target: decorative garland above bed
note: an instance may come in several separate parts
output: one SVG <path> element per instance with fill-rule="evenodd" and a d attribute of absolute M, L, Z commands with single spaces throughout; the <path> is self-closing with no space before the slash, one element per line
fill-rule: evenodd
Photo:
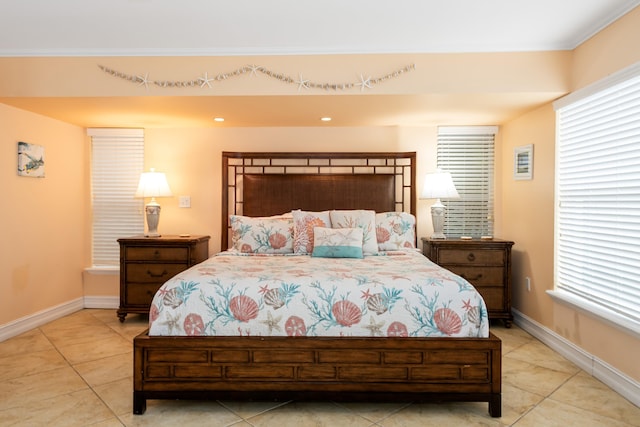
<path fill-rule="evenodd" d="M 367 89 L 371 89 L 376 85 L 383 83 L 388 80 L 399 77 L 405 73 L 415 70 L 415 64 L 411 64 L 384 75 L 372 78 L 369 74 L 366 78 L 364 73 L 360 73 L 358 82 L 318 82 L 303 78 L 303 73 L 298 73 L 298 78 L 271 70 L 266 67 L 257 65 L 247 65 L 228 72 L 209 75 L 206 71 L 202 76 L 191 80 L 153 80 L 149 78 L 149 73 L 141 74 L 127 74 L 102 65 L 97 65 L 102 71 L 112 76 L 135 83 L 148 89 L 150 84 L 161 88 L 188 87 L 212 88 L 212 84 L 221 82 L 234 77 L 239 77 L 246 74 L 253 76 L 260 74 L 287 84 L 298 85 L 298 93 L 303 89 L 318 89 L 338 91 L 344 91 L 359 87 L 361 92 Z"/>

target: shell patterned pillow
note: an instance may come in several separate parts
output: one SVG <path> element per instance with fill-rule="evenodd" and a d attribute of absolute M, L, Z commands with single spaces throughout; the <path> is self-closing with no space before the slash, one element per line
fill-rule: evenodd
<path fill-rule="evenodd" d="M 378 250 L 383 251 L 411 250 L 416 248 L 416 235 L 415 231 L 416 219 L 414 215 L 406 212 L 387 212 L 383 213 L 377 213 L 375 218 L 376 222 L 376 234 Z"/>
<path fill-rule="evenodd" d="M 314 227 L 325 227 L 330 228 L 331 226 L 329 211 L 317 212 L 313 212 L 298 210 L 294 210 L 292 213 L 294 230 L 293 235 L 293 252 L 297 254 L 310 254 L 313 252 L 314 244 Z"/>
<path fill-rule="evenodd" d="M 232 235 L 232 250 L 243 253 L 250 254 L 284 254 L 293 252 L 293 219 L 288 217 L 250 217 L 238 215 L 231 215 L 230 220 Z"/>
<path fill-rule="evenodd" d="M 363 232 L 363 251 L 364 255 L 377 255 L 378 251 L 378 247 L 375 230 L 375 211 L 371 210 L 332 210 L 330 213 L 331 224 L 332 228 L 360 228 Z"/>

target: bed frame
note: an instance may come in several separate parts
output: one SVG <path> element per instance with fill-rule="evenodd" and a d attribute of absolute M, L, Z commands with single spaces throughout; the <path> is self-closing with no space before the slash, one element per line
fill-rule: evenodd
<path fill-rule="evenodd" d="M 488 401 L 489 415 L 501 417 L 501 341 L 491 333 L 489 338 L 311 337 L 151 337 L 145 332 L 134 338 L 134 378 L 133 413 L 145 413 L 147 399 L 289 400 L 376 401 Z M 379 212 L 393 210 L 415 213 L 416 190 L 415 169 L 416 153 L 237 153 L 223 152 L 222 157 L 222 248 L 227 248 L 229 241 L 229 214 L 261 216 L 278 214 L 299 208 L 305 210 L 348 209 L 373 209 Z"/>

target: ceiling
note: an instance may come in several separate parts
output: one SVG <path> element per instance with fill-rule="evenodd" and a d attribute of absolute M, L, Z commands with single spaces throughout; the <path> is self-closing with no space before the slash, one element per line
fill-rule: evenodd
<path fill-rule="evenodd" d="M 231 1 L 205 0 L 111 0 L 107 2 L 91 2 L 84 0 L 30 0 L 5 3 L 0 18 L 0 57 L 57 56 L 215 56 L 481 52 L 571 50 L 608 25 L 640 4 L 640 0 L 408 0 L 393 2 L 386 0 L 235 0 Z M 336 126 L 421 124 L 446 121 L 447 115 L 464 118 L 472 124 L 498 123 L 508 117 L 545 102 L 550 94 L 530 95 L 513 94 L 502 99 L 476 97 L 458 103 L 460 94 L 397 95 L 272 97 L 274 96 L 215 97 L 13 98 L 0 98 L 1 102 L 86 127 L 115 126 L 151 126 L 155 123 L 174 126 L 211 126 L 212 114 L 224 116 L 228 126 L 318 126 L 318 116 L 332 115 Z M 276 112 L 272 107 L 276 101 L 280 107 Z"/>

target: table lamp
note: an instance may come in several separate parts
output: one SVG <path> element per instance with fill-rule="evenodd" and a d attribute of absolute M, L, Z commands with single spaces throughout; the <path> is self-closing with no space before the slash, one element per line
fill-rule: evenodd
<path fill-rule="evenodd" d="M 148 232 L 144 236 L 151 237 L 160 237 L 158 230 L 158 226 L 161 208 L 155 197 L 170 197 L 172 194 L 167 182 L 165 174 L 160 172 L 155 172 L 154 168 L 150 168 L 150 172 L 143 172 L 140 177 L 139 185 L 135 194 L 137 198 L 151 198 L 150 202 L 146 204 L 145 209 Z"/>
<path fill-rule="evenodd" d="M 456 198 L 460 197 L 453 182 L 451 174 L 438 169 L 435 173 L 426 174 L 420 199 L 437 199 L 436 203 L 431 206 L 431 212 L 434 232 L 431 239 L 446 239 L 446 235 L 443 232 L 446 208 L 439 199 Z"/>

